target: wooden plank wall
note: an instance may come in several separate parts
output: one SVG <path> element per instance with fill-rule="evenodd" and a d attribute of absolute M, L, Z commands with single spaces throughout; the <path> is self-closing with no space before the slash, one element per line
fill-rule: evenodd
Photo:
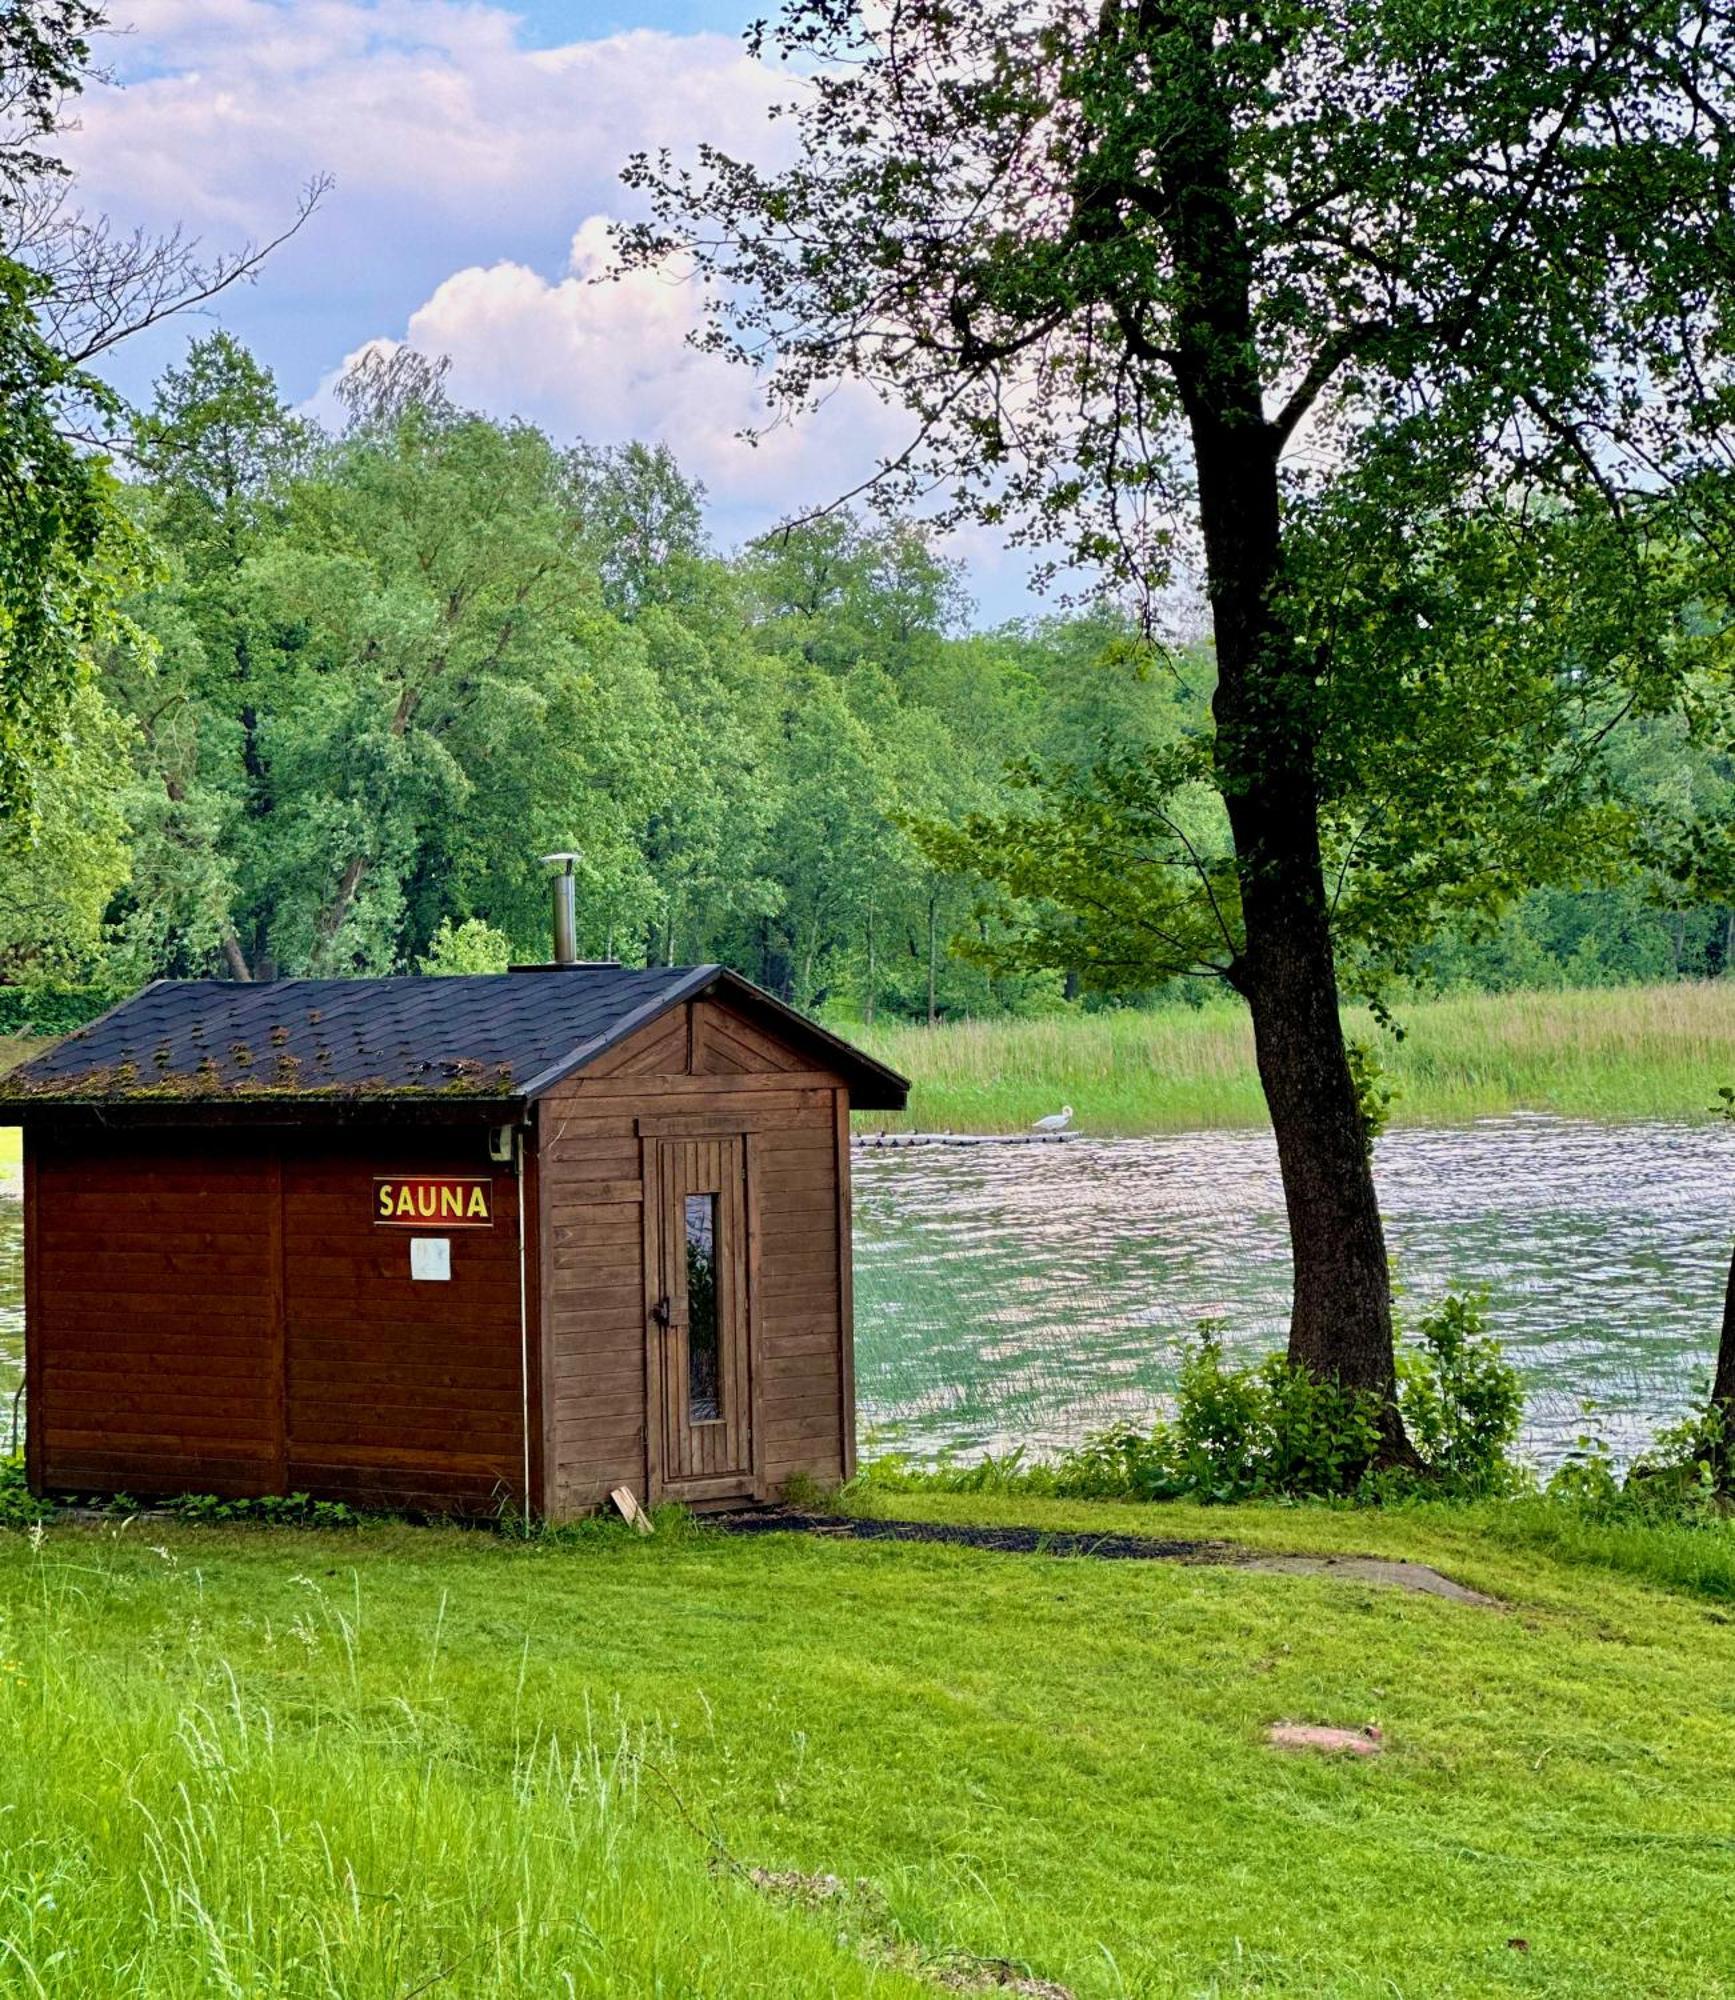
<path fill-rule="evenodd" d="M 847 1213 L 840 1222 L 839 1131 L 848 1125 L 843 1081 L 757 1025 L 707 1000 L 651 1024 L 595 1066 L 550 1092 L 538 1110 L 545 1312 L 542 1364 L 546 1390 L 547 1506 L 559 1518 L 587 1510 L 624 1482 L 643 1495 L 658 1441 L 648 1420 L 647 1303 L 655 1294 L 644 1215 L 644 1151 L 662 1137 L 699 1138 L 731 1131 L 747 1135 L 748 1197 L 757 1232 L 756 1343 L 759 1369 L 752 1385 L 761 1491 L 774 1492 L 797 1470 L 823 1480 L 843 1476 L 854 1448 L 845 1292 Z"/>
<path fill-rule="evenodd" d="M 486 1512 L 523 1493 L 523 1414 L 515 1178 L 487 1164 L 485 1133 L 373 1141 L 364 1153 L 311 1152 L 284 1162 L 286 1442 L 288 1486 L 364 1505 Z M 409 1278 L 409 1230 L 376 1226 L 371 1210 L 375 1174 L 492 1175 L 490 1229 L 450 1231 L 451 1281 L 422 1283 Z"/>
<path fill-rule="evenodd" d="M 48 1489 L 241 1495 L 302 1490 L 359 1504 L 487 1510 L 523 1489 L 516 1183 L 510 1173 L 494 1173 L 492 1229 L 452 1232 L 452 1282 L 419 1284 L 408 1277 L 409 1233 L 372 1224 L 373 1176 L 384 1173 L 489 1173 L 484 1132 L 331 1142 L 225 1133 L 31 1140 L 33 1233 L 26 1287 L 31 1376 L 28 1416 L 33 1477 Z"/>
<path fill-rule="evenodd" d="M 272 1257 L 279 1198 L 276 1163 L 232 1143 L 140 1145 L 108 1134 L 93 1144 L 31 1136 L 33 1225 L 25 1295 L 31 1368 L 27 1412 L 32 1472 L 48 1489 L 146 1494 L 200 1490 L 244 1496 L 281 1490 L 282 1461 Z"/>

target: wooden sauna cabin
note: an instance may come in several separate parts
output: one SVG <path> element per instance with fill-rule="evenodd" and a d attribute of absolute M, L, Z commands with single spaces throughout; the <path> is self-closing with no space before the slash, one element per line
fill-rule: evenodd
<path fill-rule="evenodd" d="M 849 1111 L 902 1107 L 906 1081 L 725 969 L 556 964 L 489 977 L 159 982 L 0 1081 L 0 1119 L 25 1128 L 26 1448 L 32 1489 L 53 1493 L 309 1494 L 369 1506 L 476 1513 L 522 1506 L 557 1520 L 597 1507 L 614 1488 L 706 1506 L 773 1499 L 791 1476 L 847 1477 L 854 1454 Z"/>

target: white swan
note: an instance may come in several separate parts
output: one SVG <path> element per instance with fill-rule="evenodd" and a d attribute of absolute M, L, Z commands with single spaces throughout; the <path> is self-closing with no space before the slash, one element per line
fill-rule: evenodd
<path fill-rule="evenodd" d="M 1035 1121 L 1032 1129 L 1039 1132 L 1059 1133 L 1066 1130 L 1073 1116 L 1073 1108 L 1068 1104 L 1058 1113 L 1048 1115 Z"/>

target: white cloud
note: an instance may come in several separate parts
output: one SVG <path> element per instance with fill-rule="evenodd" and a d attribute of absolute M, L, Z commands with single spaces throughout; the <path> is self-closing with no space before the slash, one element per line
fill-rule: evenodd
<path fill-rule="evenodd" d="M 825 499 L 864 475 L 890 420 L 870 396 L 847 395 L 817 423 L 774 433 L 755 450 L 737 436 L 766 414 L 752 376 L 685 345 L 699 305 L 694 289 L 647 273 L 607 285 L 607 216 L 626 200 L 617 174 L 633 151 L 707 140 L 764 161 L 786 140 L 765 111 L 790 85 L 726 36 L 633 31 L 539 49 L 522 40 L 519 20 L 498 7 L 395 0 L 135 0 L 132 32 L 118 47 L 124 85 L 92 93 L 73 147 L 82 198 L 130 224 L 184 225 L 226 245 L 280 226 L 299 186 L 316 173 L 334 174 L 336 187 L 294 248 L 269 264 L 259 290 L 224 304 L 268 325 L 276 359 L 298 303 L 328 341 L 333 298 L 349 302 L 341 339 L 284 372 L 292 391 L 318 381 L 323 404 L 342 354 L 394 338 L 451 358 L 453 393 L 476 408 L 534 418 L 561 436 L 665 439 L 743 528 Z"/>
<path fill-rule="evenodd" d="M 748 446 L 738 434 L 766 420 L 760 385 L 751 373 L 689 347 L 701 302 L 694 286 L 647 273 L 599 284 L 607 259 L 607 219 L 629 200 L 617 176 L 631 153 L 663 147 L 688 155 L 699 138 L 770 165 L 793 140 L 792 128 L 765 115 L 793 86 L 726 35 L 635 30 L 536 48 L 504 7 L 443 0 L 131 0 L 129 32 L 105 53 L 123 82 L 88 94 L 68 150 L 83 201 L 127 226 L 185 226 L 217 248 L 273 233 L 313 175 L 334 175 L 335 188 L 300 239 L 270 260 L 259 286 L 224 298 L 221 317 L 275 365 L 288 391 L 327 408 L 342 360 L 383 339 L 450 356 L 452 393 L 474 408 L 533 419 L 561 438 L 663 440 L 711 492 L 720 537 L 733 541 L 853 488 L 906 439 L 908 420 L 857 386 L 837 391 L 822 411 Z M 1026 561 L 971 539 L 972 569 L 999 610 L 1014 607 Z M 121 356 L 117 371 L 134 394 L 185 335 L 177 332 Z"/>
<path fill-rule="evenodd" d="M 611 281 L 608 218 L 592 215 L 572 236 L 567 272 L 552 280 L 519 262 L 505 261 L 456 271 L 407 317 L 402 337 L 417 350 L 451 359 L 451 393 L 465 405 L 532 418 L 554 433 L 606 444 L 634 438 L 665 442 L 727 512 L 762 526 L 786 511 L 828 502 L 872 470 L 877 455 L 901 437 L 903 420 L 864 389 L 846 388 L 813 417 L 771 431 L 752 446 L 740 434 L 767 421 L 761 383 L 750 370 L 694 349 L 688 338 L 699 322 L 702 300 L 697 285 L 672 275 L 642 271 Z"/>
<path fill-rule="evenodd" d="M 542 50 L 523 43 L 516 18 L 498 7 L 399 0 L 133 0 L 129 31 L 109 51 L 123 82 L 88 94 L 69 153 L 91 198 L 144 219 L 261 229 L 281 214 L 287 193 L 316 173 L 337 177 L 337 204 L 392 202 L 401 228 L 486 219 L 513 228 L 587 211 L 637 148 L 688 145 L 697 131 L 729 148 L 762 153 L 768 140 L 765 110 L 786 86 L 730 37 L 634 31 Z"/>

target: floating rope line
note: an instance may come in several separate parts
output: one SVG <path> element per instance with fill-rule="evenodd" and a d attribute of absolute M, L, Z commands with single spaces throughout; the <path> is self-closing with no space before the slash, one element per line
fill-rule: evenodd
<path fill-rule="evenodd" d="M 884 1131 L 876 1134 L 855 1134 L 851 1143 L 857 1149 L 907 1149 L 925 1147 L 959 1147 L 1037 1145 L 1062 1145 L 1071 1143 L 1086 1136 L 1079 1133 L 1025 1133 L 991 1134 L 890 1132 Z"/>

